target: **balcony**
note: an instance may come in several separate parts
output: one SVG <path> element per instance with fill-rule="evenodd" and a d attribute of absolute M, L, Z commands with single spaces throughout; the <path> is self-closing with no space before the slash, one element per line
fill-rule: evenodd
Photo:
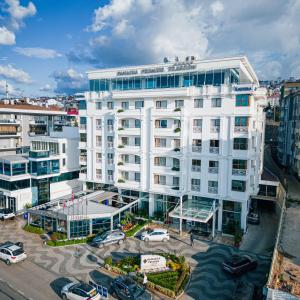
<path fill-rule="evenodd" d="M 235 126 L 234 128 L 234 132 L 237 133 L 248 133 L 248 127 L 246 126 Z"/>
<path fill-rule="evenodd" d="M 16 125 L 20 125 L 20 120 L 12 119 L 0 119 L 0 124 L 5 124 L 10 125 L 8 124 Z"/>
<path fill-rule="evenodd" d="M 96 142 L 96 146 L 97 148 L 101 148 L 102 146 L 102 142 Z"/>
<path fill-rule="evenodd" d="M 218 167 L 209 167 L 208 170 L 208 172 L 214 174 L 218 174 Z"/>
<path fill-rule="evenodd" d="M 79 144 L 79 148 L 86 149 L 87 146 L 87 142 L 85 141 L 80 141 Z"/>
<path fill-rule="evenodd" d="M 113 125 L 108 125 L 107 128 L 107 132 L 109 133 L 113 133 L 114 130 Z"/>
<path fill-rule="evenodd" d="M 96 174 L 96 179 L 98 180 L 102 180 L 102 174 Z"/>
<path fill-rule="evenodd" d="M 102 130 L 102 126 L 100 125 L 96 125 L 96 130 Z"/>
<path fill-rule="evenodd" d="M 241 176 L 246 176 L 247 174 L 247 169 L 232 169 L 232 175 Z"/>
<path fill-rule="evenodd" d="M 218 126 L 211 126 L 210 128 L 210 132 L 213 133 L 219 133 L 220 131 L 220 127 Z"/>
<path fill-rule="evenodd" d="M 191 185 L 191 190 L 194 191 L 200 192 L 200 185 Z"/>
<path fill-rule="evenodd" d="M 219 154 L 219 147 L 210 147 L 209 150 L 209 152 L 215 154 Z"/>
<path fill-rule="evenodd" d="M 96 163 L 98 164 L 102 164 L 102 159 L 96 159 Z"/>
<path fill-rule="evenodd" d="M 193 126 L 193 133 L 201 133 L 202 131 L 202 127 L 200 126 Z"/>
<path fill-rule="evenodd" d="M 29 157 L 32 158 L 36 159 L 43 158 L 48 158 L 50 155 L 50 151 L 47 150 L 43 151 L 45 150 L 39 151 L 39 150 L 37 151 L 29 151 Z"/>
<path fill-rule="evenodd" d="M 192 166 L 192 171 L 195 172 L 201 172 L 201 166 L 193 165 Z"/>
<path fill-rule="evenodd" d="M 201 153 L 202 151 L 202 146 L 192 146 L 192 152 L 196 152 Z"/>
<path fill-rule="evenodd" d="M 108 142 L 107 145 L 108 150 L 109 149 L 113 149 L 114 145 L 113 142 Z"/>
<path fill-rule="evenodd" d="M 217 194 L 218 192 L 218 188 L 216 187 L 208 187 L 208 193 Z"/>
<path fill-rule="evenodd" d="M 107 162 L 107 164 L 111 166 L 112 165 L 114 165 L 114 160 L 112 159 L 108 159 Z"/>
<path fill-rule="evenodd" d="M 114 180 L 113 175 L 108 175 L 107 178 L 108 181 L 111 182 Z"/>

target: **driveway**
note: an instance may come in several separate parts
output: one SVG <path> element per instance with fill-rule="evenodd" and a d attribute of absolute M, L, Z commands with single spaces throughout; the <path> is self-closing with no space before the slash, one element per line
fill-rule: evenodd
<path fill-rule="evenodd" d="M 42 242 L 40 237 L 23 231 L 21 228 L 22 224 L 19 220 L 13 222 L 8 222 L 0 223 L 0 242 L 8 240 L 24 242 L 24 246 L 28 255 L 28 260 L 19 265 L 11 266 L 11 272 L 2 271 L 4 266 L 1 261 L 0 274 L 4 281 L 13 281 L 17 288 L 33 299 L 42 300 L 33 293 L 37 290 L 42 290 L 44 295 L 47 295 L 47 299 L 58 299 L 58 286 L 65 280 L 87 280 L 93 272 L 101 273 L 101 266 L 105 257 L 111 255 L 115 259 L 134 254 L 167 252 L 185 256 L 192 268 L 192 278 L 186 292 L 182 299 L 199 299 L 203 300 L 210 299 L 214 300 L 219 299 L 226 300 L 234 288 L 235 281 L 221 270 L 221 263 L 233 253 L 239 251 L 231 247 L 203 241 L 195 241 L 193 248 L 190 245 L 188 236 L 182 238 L 175 234 L 171 236 L 170 242 L 164 243 L 146 243 L 134 238 L 129 238 L 126 242 L 121 245 L 111 245 L 100 249 L 94 248 L 88 245 L 76 245 L 72 246 L 55 248 L 51 247 L 42 247 Z M 246 279 L 264 284 L 270 263 L 270 259 L 260 256 L 255 256 L 259 259 L 259 263 L 257 271 L 247 275 Z M 25 274 L 20 277 L 18 274 L 18 267 Z M 110 279 L 106 278 L 107 284 L 109 284 Z M 76 253 L 80 253 L 79 257 Z"/>

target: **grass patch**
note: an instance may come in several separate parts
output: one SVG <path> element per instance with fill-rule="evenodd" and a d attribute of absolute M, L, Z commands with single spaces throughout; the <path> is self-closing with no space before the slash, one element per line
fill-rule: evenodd
<path fill-rule="evenodd" d="M 82 244 L 90 242 L 95 237 L 93 236 L 95 235 L 80 239 L 66 240 L 53 240 L 47 241 L 47 245 L 55 247 L 60 246 L 65 246 L 69 245 Z"/>
<path fill-rule="evenodd" d="M 141 230 L 147 222 L 148 221 L 140 220 L 138 224 L 134 225 L 131 229 L 125 232 L 126 237 L 130 237 L 134 236 L 137 232 Z"/>
<path fill-rule="evenodd" d="M 178 272 L 170 271 L 165 271 L 167 272 L 163 272 L 154 274 L 148 274 L 147 277 L 149 281 L 154 283 L 155 284 L 171 290 L 174 291 L 176 291 L 176 287 L 179 276 Z"/>
<path fill-rule="evenodd" d="M 23 229 L 28 232 L 36 234 L 43 234 L 44 232 L 44 230 L 42 228 L 34 226 L 28 224 L 26 225 L 25 225 Z"/>

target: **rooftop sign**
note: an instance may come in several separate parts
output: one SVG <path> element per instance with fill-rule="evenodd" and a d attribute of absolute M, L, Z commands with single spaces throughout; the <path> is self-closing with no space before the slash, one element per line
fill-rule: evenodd
<path fill-rule="evenodd" d="M 163 67 L 157 67 L 147 68 L 139 70 L 123 70 L 117 71 L 116 77 L 117 76 L 125 76 L 136 75 L 141 74 L 139 75 L 146 74 L 161 73 L 168 72 L 181 71 L 188 70 L 192 70 L 196 68 L 196 65 L 190 62 L 178 62 L 170 66 L 166 67 L 162 66 Z"/>

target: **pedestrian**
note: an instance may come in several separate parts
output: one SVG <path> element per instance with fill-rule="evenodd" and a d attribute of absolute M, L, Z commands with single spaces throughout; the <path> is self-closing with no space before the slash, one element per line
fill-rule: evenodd
<path fill-rule="evenodd" d="M 194 243 L 194 239 L 193 234 L 190 234 L 190 239 L 191 245 L 193 248 Z"/>
<path fill-rule="evenodd" d="M 148 281 L 146 273 L 144 273 L 143 284 L 146 288 L 146 286 Z"/>

